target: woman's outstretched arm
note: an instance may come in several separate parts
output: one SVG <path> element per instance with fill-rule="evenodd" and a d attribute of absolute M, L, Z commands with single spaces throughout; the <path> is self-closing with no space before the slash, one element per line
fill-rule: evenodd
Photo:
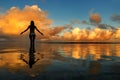
<path fill-rule="evenodd" d="M 20 35 L 27 31 L 29 29 L 29 25 L 28 28 L 24 30 L 24 31 L 20 33 Z"/>
<path fill-rule="evenodd" d="M 42 35 L 45 35 L 43 33 L 39 31 L 37 27 L 34 28 Z"/>

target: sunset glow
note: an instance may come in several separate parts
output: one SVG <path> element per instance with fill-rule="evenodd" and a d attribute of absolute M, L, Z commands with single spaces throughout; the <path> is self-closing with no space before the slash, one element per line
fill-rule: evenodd
<path fill-rule="evenodd" d="M 120 0 L 1 0 L 0 5 L 0 80 L 114 80 L 120 80 L 120 5 Z"/>
<path fill-rule="evenodd" d="M 1 28 L 3 34 L 8 34 L 19 35 L 22 30 L 26 29 L 29 25 L 31 20 L 34 20 L 35 21 L 37 26 L 41 29 L 45 29 L 47 28 L 48 30 L 47 25 L 50 25 L 52 22 L 53 21 L 49 19 L 45 16 L 47 15 L 46 12 L 41 11 L 41 9 L 36 5 L 32 5 L 34 6 L 25 6 L 23 10 L 18 9 L 20 8 L 14 7 L 10 8 L 5 14 L 1 16 L 0 20 Z"/>
<path fill-rule="evenodd" d="M 91 29 L 86 29 L 88 28 L 81 29 L 82 25 L 81 26 L 77 26 L 70 28 L 70 27 L 65 25 L 59 26 L 54 26 L 52 25 L 54 21 L 46 16 L 50 13 L 48 13 L 44 11 L 40 8 L 39 9 L 38 5 L 34 5 L 30 6 L 26 5 L 23 9 L 21 9 L 17 7 L 12 7 L 2 15 L 0 17 L 0 24 L 1 24 L 0 28 L 1 34 L 8 35 L 14 35 L 18 36 L 20 33 L 22 31 L 28 27 L 30 23 L 31 20 L 33 20 L 35 21 L 35 25 L 44 33 L 44 36 L 40 39 L 46 41 L 46 40 L 59 41 L 109 41 L 117 39 L 117 42 L 120 38 L 119 33 L 120 35 L 120 28 L 112 29 L 108 26 L 107 28 L 107 24 L 101 24 L 102 20 L 101 15 L 97 13 L 91 13 L 89 16 L 88 14 L 90 22 L 84 23 L 83 24 L 89 25 L 93 25 L 94 27 Z M 75 24 L 78 21 L 74 21 Z"/>

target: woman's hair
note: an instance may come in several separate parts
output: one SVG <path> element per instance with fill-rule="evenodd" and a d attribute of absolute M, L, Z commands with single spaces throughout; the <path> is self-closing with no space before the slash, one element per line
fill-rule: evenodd
<path fill-rule="evenodd" d="M 31 21 L 30 25 L 34 25 L 34 21 Z"/>

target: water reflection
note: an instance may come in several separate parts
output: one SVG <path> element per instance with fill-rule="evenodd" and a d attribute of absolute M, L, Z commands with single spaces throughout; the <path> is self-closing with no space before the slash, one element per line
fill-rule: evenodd
<path fill-rule="evenodd" d="M 8 60 L 8 63 L 10 60 L 12 64 L 12 60 L 5 59 L 8 58 L 12 58 L 13 60 L 13 57 L 17 59 L 13 61 L 21 60 L 30 65 L 35 63 L 40 60 L 44 55 L 44 59 L 48 59 L 52 58 L 51 59 L 57 55 L 58 57 L 58 54 L 61 55 L 61 57 L 70 57 L 76 59 L 81 59 L 86 60 L 84 59 L 98 60 L 102 58 L 104 56 L 113 56 L 120 57 L 120 52 L 119 48 L 120 50 L 120 45 L 118 44 L 119 45 L 115 44 L 117 45 L 111 44 L 107 44 L 101 45 L 103 44 L 96 44 L 98 45 L 94 44 L 64 44 L 66 45 L 60 44 L 42 44 L 40 46 L 38 42 L 36 49 L 37 49 L 36 51 L 38 52 L 35 52 L 35 48 L 34 46 L 30 46 L 29 51 L 29 55 L 26 53 L 24 53 L 28 50 L 20 52 L 19 53 L 19 49 L 11 49 L 11 47 L 9 48 L 0 50 L 0 55 L 1 59 L 0 57 L 1 62 L 4 62 L 4 60 Z M 15 56 L 9 57 L 9 54 Z M 56 52 L 57 54 L 55 54 Z M 28 59 L 29 57 L 29 61 Z M 43 46 L 45 47 L 42 47 Z"/>
<path fill-rule="evenodd" d="M 0 46 L 0 71 L 4 69 L 6 69 L 6 73 L 5 71 L 4 73 L 8 74 L 8 72 L 19 74 L 21 74 L 25 77 L 26 75 L 31 77 L 35 77 L 39 76 L 44 73 L 47 74 L 52 74 L 57 72 L 60 75 L 65 74 L 65 71 L 67 71 L 66 74 L 73 76 L 73 75 L 77 76 L 76 75 L 80 76 L 78 75 L 83 74 L 92 75 L 96 75 L 112 72 L 120 74 L 116 71 L 120 71 L 119 67 L 120 65 L 118 64 L 120 61 L 120 53 L 119 48 L 120 50 L 120 44 L 43 44 L 37 43 L 36 46 L 30 46 L 30 48 L 22 47 L 22 50 L 19 50 L 18 45 L 12 47 L 12 43 L 10 47 L 3 47 L 2 45 L 2 49 Z M 55 74 L 53 75 L 57 76 L 59 75 Z M 73 73 L 74 71 L 75 73 L 74 75 Z M 28 67 L 29 65 L 29 69 Z M 1 75 L 1 71 L 0 73 Z M 4 80 L 6 80 L 5 78 Z M 71 72 L 72 71 L 72 74 Z M 19 72 L 21 73 L 18 73 Z"/>
<path fill-rule="evenodd" d="M 119 56 L 119 49 L 118 51 L 119 47 L 117 50 L 117 46 L 119 45 L 104 44 L 105 45 L 101 44 L 78 44 L 74 45 L 65 45 L 61 47 L 61 51 L 62 49 L 64 53 L 64 56 L 70 56 L 76 59 L 89 59 L 96 60 L 101 59 L 101 55 L 112 56 Z"/>
<path fill-rule="evenodd" d="M 31 69 L 33 65 L 41 59 L 39 58 L 37 59 L 35 59 L 35 48 L 34 44 L 31 43 L 29 51 L 29 60 L 28 62 L 25 58 L 24 60 L 24 56 L 25 55 L 21 54 L 21 60 L 27 64 L 28 64 Z M 43 57 L 43 55 L 42 54 L 38 55 L 42 57 L 40 58 L 44 58 Z M 38 54 L 39 54 L 39 53 L 38 52 Z"/>
<path fill-rule="evenodd" d="M 64 44 L 66 45 L 60 44 L 42 44 L 40 46 L 38 42 L 36 49 L 37 49 L 36 51 L 38 52 L 35 52 L 35 48 L 34 46 L 30 46 L 29 51 L 29 56 L 26 49 L 26 51 L 22 49 L 20 53 L 18 48 L 15 49 L 14 46 L 12 50 L 12 47 L 7 48 L 0 50 L 0 62 L 2 63 L 7 62 L 7 64 L 11 63 L 15 61 L 15 62 L 19 62 L 23 64 L 24 64 L 24 62 L 30 65 L 33 65 L 34 64 L 43 58 L 44 60 L 56 58 L 57 60 L 56 56 L 58 56 L 62 58 L 69 57 L 76 59 L 81 59 L 85 60 L 87 59 L 94 60 L 98 60 L 102 58 L 104 57 L 102 56 L 113 56 L 120 57 L 120 46 L 119 44 L 113 45 L 115 44 L 107 44 L 101 45 L 103 44 L 96 44 L 98 45 L 94 44 Z M 20 61 L 22 58 L 22 62 Z M 8 56 L 11 55 L 13 56 Z M 14 59 L 16 60 L 11 60 Z M 44 55 L 44 59 L 43 57 Z M 42 47 L 43 46 L 45 47 Z"/>

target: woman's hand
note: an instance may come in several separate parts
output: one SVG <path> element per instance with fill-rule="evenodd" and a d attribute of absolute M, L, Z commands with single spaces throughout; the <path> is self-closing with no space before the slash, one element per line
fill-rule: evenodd
<path fill-rule="evenodd" d="M 41 35 L 44 35 L 42 32 Z"/>
<path fill-rule="evenodd" d="M 19 34 L 22 35 L 24 33 L 22 32 Z"/>

